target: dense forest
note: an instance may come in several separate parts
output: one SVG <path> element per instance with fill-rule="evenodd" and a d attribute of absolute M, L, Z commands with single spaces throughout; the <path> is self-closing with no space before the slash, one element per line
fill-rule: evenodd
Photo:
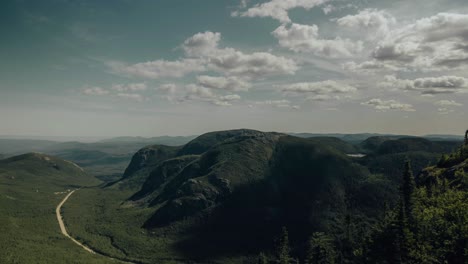
<path fill-rule="evenodd" d="M 116 181 L 100 182 L 79 165 L 51 156 L 35 153 L 8 158 L 0 162 L 1 207 L 7 217 L 1 220 L 7 238 L 17 237 L 17 245 L 28 245 L 24 239 L 30 233 L 37 233 L 35 247 L 30 247 L 25 255 L 19 254 L 22 248 L 2 240 L 11 249 L 1 257 L 8 263 L 26 263 L 40 255 L 36 263 L 47 263 L 52 259 L 67 261 L 68 256 L 53 257 L 61 250 L 76 249 L 73 254 L 90 263 L 109 263 L 115 259 L 136 263 L 267 263 L 271 264 L 354 263 L 466 263 L 468 231 L 468 131 L 464 141 L 436 140 L 404 136 L 372 136 L 360 142 L 349 142 L 333 137 L 302 138 L 279 133 L 241 129 L 206 133 L 181 146 L 150 145 L 136 151 L 122 176 Z M 51 213 L 67 191 L 78 189 L 62 208 L 63 218 L 70 235 L 100 255 L 89 255 L 59 234 L 55 217 Z M 35 231 L 36 223 L 41 226 L 42 234 Z M 20 224 L 23 228 L 21 235 L 15 231 Z M 53 246 L 48 246 L 50 241 L 57 241 Z"/>
<path fill-rule="evenodd" d="M 310 237 L 308 248 L 303 252 L 294 251 L 289 245 L 288 230 L 284 227 L 281 234 L 277 240 L 277 247 L 268 255 L 263 252 L 259 254 L 258 263 L 306 263 L 310 264 L 341 263 L 438 263 L 467 263 L 468 257 L 468 131 L 466 131 L 464 143 L 457 150 L 449 155 L 442 155 L 437 165 L 425 168 L 415 177 L 412 172 L 410 159 L 406 161 L 400 183 L 398 199 L 392 209 L 385 202 L 383 214 L 378 222 L 368 230 L 360 230 L 353 228 L 353 215 L 346 215 L 345 234 L 340 236 L 333 232 L 329 234 L 317 232 Z"/>

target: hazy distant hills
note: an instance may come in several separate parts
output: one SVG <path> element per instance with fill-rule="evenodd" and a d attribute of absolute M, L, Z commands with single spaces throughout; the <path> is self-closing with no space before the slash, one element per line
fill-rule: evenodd
<path fill-rule="evenodd" d="M 141 148 L 148 145 L 157 144 L 172 146 L 177 145 L 183 145 L 189 141 L 194 137 L 176 137 L 164 136 L 162 137 L 147 138 L 137 137 L 123 137 L 115 138 L 89 143 L 78 142 L 76 141 L 63 142 L 44 140 L 18 139 L 0 139 L 0 154 L 7 157 L 21 154 L 29 152 L 40 152 L 60 157 L 74 162 L 85 168 L 93 174 L 104 178 L 103 179 L 111 180 L 121 176 L 123 171 L 129 163 L 133 154 Z"/>
<path fill-rule="evenodd" d="M 123 142 L 136 142 L 140 143 L 141 142 L 145 142 L 149 144 L 158 144 L 172 146 L 178 146 L 183 145 L 187 143 L 191 140 L 195 138 L 197 136 L 160 136 L 158 137 L 145 138 L 143 137 L 119 137 L 101 140 L 100 142 L 108 143 Z"/>
<path fill-rule="evenodd" d="M 372 137 L 398 138 L 409 137 L 417 137 L 419 136 L 401 135 L 390 134 L 368 133 L 345 134 L 337 133 L 322 133 L 324 134 L 318 133 L 289 133 L 290 135 L 304 138 L 319 137 L 333 137 L 341 139 L 348 142 L 354 143 L 358 143 Z M 419 137 L 432 140 L 449 141 L 455 141 L 459 140 L 459 141 L 463 140 L 463 136 L 459 135 L 432 134 L 430 135 L 424 135 Z"/>

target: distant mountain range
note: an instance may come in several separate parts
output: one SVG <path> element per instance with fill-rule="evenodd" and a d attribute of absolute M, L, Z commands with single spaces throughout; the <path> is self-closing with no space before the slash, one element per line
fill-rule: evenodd
<path fill-rule="evenodd" d="M 420 137 L 429 139 L 434 140 L 448 141 L 455 140 L 463 140 L 463 136 L 459 135 L 432 134 L 420 136 L 408 135 L 383 134 L 375 133 L 360 133 L 352 134 L 330 133 L 288 133 L 291 135 L 304 138 L 317 137 L 335 137 L 341 139 L 345 141 L 356 143 L 363 141 L 371 137 L 387 137 L 391 138 L 414 137 Z"/>

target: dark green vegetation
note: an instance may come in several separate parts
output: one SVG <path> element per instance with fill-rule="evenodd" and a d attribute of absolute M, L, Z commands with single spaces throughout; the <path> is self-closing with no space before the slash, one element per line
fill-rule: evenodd
<path fill-rule="evenodd" d="M 404 170 L 402 165 L 408 157 L 414 161 L 414 173 L 430 164 L 435 164 L 442 154 L 454 150 L 461 142 L 434 141 L 413 137 L 379 137 L 355 144 L 329 137 L 298 138 L 277 133 L 266 133 L 249 130 L 232 130 L 205 134 L 180 147 L 171 147 L 156 145 L 143 148 L 134 155 L 121 180 L 102 189 L 88 189 L 71 198 L 65 210 L 71 231 L 93 247 L 117 256 L 147 263 L 168 261 L 172 258 L 185 262 L 189 260 L 210 261 L 225 263 L 255 263 L 277 259 L 285 262 L 284 226 L 287 233 L 288 261 L 294 259 L 311 263 L 338 263 L 345 261 L 360 263 L 371 254 L 369 241 L 391 208 L 398 207 L 399 187 Z M 365 158 L 352 158 L 345 154 L 366 153 Z M 278 256 L 279 241 L 283 241 L 283 257 Z"/>
<path fill-rule="evenodd" d="M 382 174 L 397 185 L 401 179 L 403 168 L 400 164 L 404 164 L 405 160 L 411 160 L 412 164 L 413 173 L 417 174 L 426 167 L 436 163 L 443 154 L 450 153 L 459 147 L 462 141 L 430 141 L 426 139 L 414 137 L 408 138 L 371 137 L 359 144 L 362 152 L 367 154 L 367 156 L 359 160 L 359 163 L 369 168 L 370 172 L 374 174 Z"/>
<path fill-rule="evenodd" d="M 425 169 L 415 178 L 407 162 L 400 187 L 400 195 L 397 206 L 392 210 L 386 213 L 363 247 L 362 263 L 466 263 L 468 255 L 468 143 L 468 141 L 448 158 L 442 158 L 437 166 L 432 166 Z"/>
<path fill-rule="evenodd" d="M 104 258 L 89 254 L 61 234 L 55 214 L 55 208 L 64 197 L 66 193 L 54 194 L 58 192 L 65 192 L 69 189 L 74 189 L 80 186 L 89 186 L 99 184 L 98 180 L 82 171 L 79 167 L 69 162 L 53 157 L 41 154 L 33 153 L 0 160 L 0 263 L 110 263 Z"/>
<path fill-rule="evenodd" d="M 451 263 L 459 263 L 465 257 L 467 216 L 466 178 L 466 146 L 460 149 L 461 141 L 431 140 L 416 137 L 386 136 L 371 137 L 366 140 L 344 140 L 332 137 L 301 138 L 278 133 L 268 133 L 242 129 L 208 133 L 198 137 L 183 146 L 150 145 L 140 149 L 132 157 L 121 178 L 98 187 L 84 188 L 72 195 L 63 208 L 65 222 L 71 235 L 97 252 L 118 258 L 140 263 L 186 263 L 192 261 L 199 263 L 439 263 L 446 259 Z M 68 157 L 80 160 L 90 168 L 101 159 L 103 152 L 116 153 L 115 142 L 101 142 L 97 150 L 86 144 L 80 147 L 80 151 Z M 131 139 L 117 139 L 119 146 L 135 146 Z M 69 144 L 74 147 L 76 143 L 66 143 L 57 149 L 74 149 L 62 146 Z M 413 166 L 403 166 L 409 158 Z M 73 183 L 67 180 L 68 185 L 88 185 Z M 349 156 L 362 153 L 364 157 Z"/>

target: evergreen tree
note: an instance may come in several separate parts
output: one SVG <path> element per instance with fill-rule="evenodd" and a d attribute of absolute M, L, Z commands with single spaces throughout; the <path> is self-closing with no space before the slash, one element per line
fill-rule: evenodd
<path fill-rule="evenodd" d="M 309 249 L 306 259 L 306 263 L 311 264 L 335 264 L 336 254 L 331 238 L 323 233 L 319 232 L 315 232 L 312 236 L 310 240 Z"/>
<path fill-rule="evenodd" d="M 277 251 L 277 255 L 279 263 L 282 264 L 289 264 L 290 256 L 289 236 L 286 227 L 284 227 L 283 226 L 281 235 L 278 241 Z"/>
<path fill-rule="evenodd" d="M 467 146 L 468 144 L 468 130 L 466 130 L 465 135 L 464 141 L 464 145 Z"/>
<path fill-rule="evenodd" d="M 258 257 L 258 264 L 268 264 L 268 260 L 266 255 L 262 252 L 261 252 Z"/>
<path fill-rule="evenodd" d="M 448 161 L 449 160 L 449 156 L 447 154 L 443 154 L 440 159 L 437 165 L 439 167 L 444 167 Z"/>
<path fill-rule="evenodd" d="M 410 227 L 414 228 L 415 221 L 413 212 L 414 208 L 414 192 L 416 187 L 415 184 L 415 180 L 412 171 L 410 161 L 406 161 L 405 166 L 402 185 L 401 186 L 402 205 L 404 212 L 404 216 L 407 220 Z"/>

